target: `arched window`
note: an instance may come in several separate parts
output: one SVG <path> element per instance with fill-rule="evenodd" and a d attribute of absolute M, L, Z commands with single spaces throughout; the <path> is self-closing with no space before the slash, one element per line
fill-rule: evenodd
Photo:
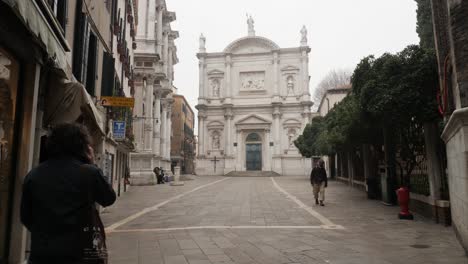
<path fill-rule="evenodd" d="M 247 137 L 246 141 L 248 142 L 257 141 L 261 141 L 260 136 L 256 133 L 250 133 Z"/>

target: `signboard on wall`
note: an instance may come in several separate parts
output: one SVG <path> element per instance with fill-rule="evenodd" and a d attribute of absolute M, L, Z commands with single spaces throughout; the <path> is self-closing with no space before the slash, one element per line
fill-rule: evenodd
<path fill-rule="evenodd" d="M 116 139 L 121 140 L 125 139 L 126 122 L 124 121 L 113 121 L 113 138 Z"/>
<path fill-rule="evenodd" d="M 100 100 L 101 100 L 101 104 L 104 106 L 123 107 L 128 107 L 133 108 L 135 99 L 134 98 L 122 97 L 102 96 Z"/>

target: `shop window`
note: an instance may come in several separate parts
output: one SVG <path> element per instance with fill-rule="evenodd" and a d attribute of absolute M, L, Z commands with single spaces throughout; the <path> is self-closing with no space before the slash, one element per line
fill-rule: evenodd
<path fill-rule="evenodd" d="M 13 184 L 15 173 L 14 145 L 15 141 L 15 135 L 19 135 L 14 130 L 16 119 L 16 105 L 18 90 L 19 63 L 13 56 L 0 47 L 0 262 L 6 261 L 8 254 L 8 235 L 10 232 L 10 225 L 11 213 L 10 209 L 12 205 L 11 199 L 13 190 Z"/>

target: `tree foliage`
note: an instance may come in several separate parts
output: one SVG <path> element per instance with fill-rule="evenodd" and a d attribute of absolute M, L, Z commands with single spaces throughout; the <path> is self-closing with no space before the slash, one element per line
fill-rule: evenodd
<path fill-rule="evenodd" d="M 433 24 L 432 17 L 431 0 L 415 0 L 417 4 L 417 26 L 416 30 L 419 36 L 420 40 L 420 46 L 427 49 L 434 49 L 435 47 L 434 41 Z"/>
<path fill-rule="evenodd" d="M 378 122 L 382 125 L 392 126 L 401 125 L 405 126 L 409 123 L 414 122 L 423 122 L 428 120 L 432 120 L 437 117 L 436 93 L 437 75 L 437 66 L 434 54 L 431 50 L 427 50 L 415 45 L 410 45 L 402 51 L 396 54 L 389 54 L 387 53 L 376 59 L 369 57 L 365 58 L 358 66 L 352 78 L 353 90 L 360 99 L 360 104 L 365 114 L 369 117 L 371 122 Z"/>
<path fill-rule="evenodd" d="M 302 155 L 309 157 L 315 155 L 325 155 L 365 143 L 373 144 L 381 141 L 382 130 L 389 127 L 395 131 L 396 140 L 399 145 L 401 158 L 406 160 L 404 166 L 409 170 L 414 169 L 415 154 L 422 141 L 415 138 L 421 139 L 420 129 L 422 124 L 427 121 L 436 119 L 438 114 L 435 97 L 436 93 L 437 71 L 435 57 L 432 50 L 425 49 L 415 45 L 411 45 L 395 55 L 387 53 L 378 58 L 371 56 L 365 57 L 357 66 L 351 78 L 352 86 L 352 93 L 339 103 L 324 118 L 314 118 L 295 143 Z"/>

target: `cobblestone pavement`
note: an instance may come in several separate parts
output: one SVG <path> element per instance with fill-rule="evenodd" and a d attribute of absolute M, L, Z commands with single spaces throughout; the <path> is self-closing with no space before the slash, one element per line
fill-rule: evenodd
<path fill-rule="evenodd" d="M 168 264 L 259 263 L 263 264 L 286 263 L 348 264 L 433 263 L 467 264 L 468 261 L 451 228 L 444 227 L 417 216 L 415 221 L 397 220 L 398 207 L 386 207 L 377 201 L 366 200 L 365 193 L 340 183 L 331 182 L 326 191 L 326 207 L 321 207 L 314 204 L 310 185 L 305 177 L 246 178 L 202 177 L 193 176 L 194 180 L 186 182 L 185 186 L 174 187 L 167 185 L 132 187 L 129 192 L 122 195 L 114 206 L 105 209 L 102 216 L 107 228 L 111 264 L 163 263 Z"/>

